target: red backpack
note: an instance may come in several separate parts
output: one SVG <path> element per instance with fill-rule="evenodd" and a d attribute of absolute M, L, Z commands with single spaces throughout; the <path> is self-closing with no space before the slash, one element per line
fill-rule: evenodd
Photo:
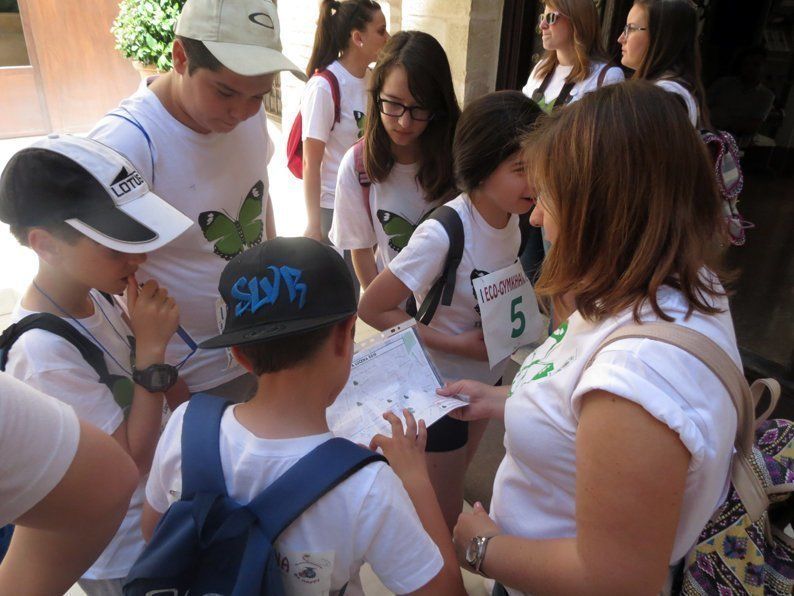
<path fill-rule="evenodd" d="M 303 175 L 303 166 L 302 117 L 301 112 L 298 112 L 291 129 L 288 137 L 286 149 L 287 153 L 287 166 L 290 172 L 297 178 L 302 179 Z M 330 84 L 334 106 L 334 123 L 331 129 L 333 131 L 335 124 L 341 121 L 340 94 L 339 84 L 335 75 L 330 70 L 316 70 L 313 76 L 318 76 L 323 78 Z"/>

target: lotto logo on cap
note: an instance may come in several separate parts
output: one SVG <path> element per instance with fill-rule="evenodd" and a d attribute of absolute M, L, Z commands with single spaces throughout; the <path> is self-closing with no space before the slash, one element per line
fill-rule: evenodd
<path fill-rule="evenodd" d="M 305 81 L 305 74 L 281 53 L 280 28 L 276 5 L 270 0 L 188 0 L 184 6 L 176 28 L 177 35 L 203 42 L 209 51 L 228 69 L 243 76 L 254 76 L 284 71 L 289 71 Z"/>
<path fill-rule="evenodd" d="M 140 253 L 154 250 L 173 240 L 191 225 L 191 221 L 177 210 L 151 192 L 144 178 L 124 156 L 95 140 L 68 135 L 52 135 L 20 151 L 11 158 L 0 179 L 0 220 L 13 225 L 32 227 L 64 222 L 100 244 L 124 253 Z"/>
<path fill-rule="evenodd" d="M 222 273 L 218 288 L 225 305 L 226 315 L 223 333 L 200 344 L 201 348 L 217 348 L 259 342 L 318 329 L 346 319 L 356 313 L 356 298 L 352 278 L 342 257 L 332 248 L 309 238 L 277 238 L 258 245 L 237 256 L 229 262 Z"/>

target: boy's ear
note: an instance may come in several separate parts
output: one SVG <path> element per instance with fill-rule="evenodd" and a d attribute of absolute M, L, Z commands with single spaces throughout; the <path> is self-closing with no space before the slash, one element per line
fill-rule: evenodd
<path fill-rule="evenodd" d="M 185 75 L 188 70 L 188 61 L 184 46 L 180 39 L 174 39 L 172 46 L 172 58 L 173 70 L 180 75 Z"/>
<path fill-rule="evenodd" d="M 48 231 L 42 228 L 38 228 L 34 227 L 29 230 L 28 235 L 28 245 L 37 255 L 40 259 L 50 264 L 54 264 L 60 254 L 60 241 Z"/>
<path fill-rule="evenodd" d="M 334 347 L 334 351 L 337 356 L 341 356 L 345 355 L 353 342 L 355 334 L 355 325 L 358 317 L 354 314 L 349 317 L 348 319 L 337 324 L 333 334 Z"/>
<path fill-rule="evenodd" d="M 237 346 L 231 346 L 230 350 L 235 360 L 249 373 L 253 374 L 253 366 L 246 356 L 239 350 Z"/>

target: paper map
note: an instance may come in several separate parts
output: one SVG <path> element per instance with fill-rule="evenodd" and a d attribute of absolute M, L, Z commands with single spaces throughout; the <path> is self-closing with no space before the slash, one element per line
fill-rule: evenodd
<path fill-rule="evenodd" d="M 434 391 L 442 385 L 417 335 L 414 321 L 410 321 L 361 344 L 353 357 L 350 377 L 345 387 L 331 407 L 326 410 L 328 424 L 334 435 L 350 439 L 354 442 L 368 445 L 373 436 L 380 433 L 391 437 L 391 427 L 381 416 L 389 409 L 402 418 L 402 410 L 408 408 L 418 420 L 423 420 L 429 426 L 451 411 L 467 404 L 459 399 L 438 396 Z"/>

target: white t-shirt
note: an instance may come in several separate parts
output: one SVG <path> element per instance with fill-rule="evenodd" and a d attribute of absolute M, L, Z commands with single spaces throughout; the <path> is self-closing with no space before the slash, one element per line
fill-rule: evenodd
<path fill-rule="evenodd" d="M 429 203 L 425 200 L 425 194 L 417 180 L 418 164 L 403 164 L 395 163 L 387 179 L 380 183 L 371 183 L 369 197 L 369 213 L 364 205 L 362 189 L 355 168 L 354 151 L 352 147 L 345 155 L 340 166 L 336 190 L 336 200 L 330 238 L 336 247 L 347 250 L 369 248 L 377 244 L 380 268 L 387 265 L 407 244 L 412 234 L 423 218 L 439 205 L 440 201 Z"/>
<path fill-rule="evenodd" d="M 71 407 L 37 391 L 7 374 L 0 372 L 0 526 L 12 522 L 31 509 L 58 485 L 71 465 L 77 451 L 80 435 L 79 421 Z"/>
<path fill-rule="evenodd" d="M 350 73 L 336 60 L 326 68 L 336 76 L 339 85 L 341 122 L 335 122 L 334 104 L 330 83 L 320 76 L 312 76 L 307 83 L 301 100 L 302 140 L 310 138 L 326 143 L 321 169 L 321 196 L 320 207 L 333 210 L 337 174 L 342 158 L 347 151 L 363 134 L 367 109 L 367 91 L 372 72 L 368 70 L 363 78 L 357 78 Z"/>
<path fill-rule="evenodd" d="M 675 563 L 684 556 L 727 493 L 730 466 L 737 421 L 731 398 L 719 380 L 702 362 L 677 347 L 648 339 L 623 339 L 601 350 L 589 369 L 583 374 L 583 367 L 602 341 L 615 329 L 632 322 L 631 310 L 597 324 L 587 321 L 577 312 L 525 360 L 514 381 L 505 411 L 505 456 L 495 477 L 491 515 L 505 533 L 531 539 L 569 538 L 576 535 L 575 504 L 576 436 L 582 396 L 593 390 L 603 390 L 637 403 L 676 433 L 691 455 L 683 502 L 670 563 Z M 701 332 L 717 343 L 739 366 L 740 360 L 727 300 L 716 301 L 726 312 L 713 316 L 696 313 L 684 321 L 687 305 L 681 293 L 666 287 L 659 291 L 659 306 L 679 324 Z M 649 306 L 642 310 L 642 321 L 658 321 Z"/>
<path fill-rule="evenodd" d="M 675 94 L 682 98 L 686 107 L 689 119 L 693 126 L 697 127 L 699 119 L 699 109 L 693 95 L 682 85 L 676 81 L 662 79 L 654 81 L 654 84 L 667 91 Z"/>
<path fill-rule="evenodd" d="M 68 318 L 63 318 L 93 342 L 86 330 L 114 357 L 117 363 L 105 353 L 105 361 L 110 373 L 127 377 L 116 383 L 113 394 L 100 382 L 97 374 L 73 345 L 66 340 L 44 330 L 34 329 L 23 334 L 10 349 L 6 371 L 21 381 L 73 407 L 78 418 L 89 422 L 109 435 L 113 434 L 124 420 L 124 410 L 131 401 L 134 385 L 129 377 L 130 347 L 125 338 L 133 335 L 117 309 L 111 306 L 101 294 L 92 289 L 91 294 L 94 301 L 94 314 L 79 320 L 85 330 Z M 132 497 L 128 511 L 113 539 L 94 564 L 82 577 L 88 579 L 109 579 L 125 577 L 144 545 L 140 525 L 145 479 L 142 479 Z M 17 305 L 12 316 L 15 321 L 33 313 Z M 164 418 L 168 409 L 164 404 Z"/>
<path fill-rule="evenodd" d="M 387 465 L 379 462 L 364 467 L 330 491 L 308 509 L 280 535 L 275 545 L 280 556 L 290 563 L 281 565 L 286 592 L 291 596 L 335 594 L 349 581 L 346 594 L 358 596 L 363 594 L 358 573 L 362 563 L 368 562 L 378 577 L 391 591 L 400 594 L 414 591 L 428 583 L 443 568 L 441 553 L 425 531 L 401 482 Z M 236 406 L 229 406 L 222 417 L 220 436 L 220 454 L 228 495 L 239 503 L 248 503 L 306 454 L 332 437 L 331 433 L 288 439 L 266 439 L 255 436 L 238 421 L 234 413 Z M 158 444 L 146 489 L 147 502 L 157 511 L 162 513 L 181 496 L 181 436 L 186 403 L 176 409 Z M 312 585 L 302 582 L 300 569 L 308 564 L 313 568 Z"/>
<path fill-rule="evenodd" d="M 599 89 L 598 80 L 601 72 L 604 68 L 608 68 L 603 79 L 602 86 L 619 83 L 625 80 L 623 71 L 617 66 L 608 67 L 606 63 L 594 61 L 591 65 L 591 72 L 585 80 L 575 83 L 571 91 L 569 103 L 575 102 L 586 94 Z M 544 92 L 544 97 L 538 104 L 545 112 L 551 112 L 567 78 L 573 70 L 573 66 L 564 66 L 558 64 L 547 87 Z M 540 62 L 533 69 L 522 91 L 527 97 L 532 98 L 533 93 L 541 86 L 544 78 L 536 76 Z"/>
<path fill-rule="evenodd" d="M 269 196 L 267 164 L 273 152 L 273 144 L 268 134 L 266 117 L 263 109 L 228 133 L 199 134 L 175 119 L 148 88 L 143 87 L 121 103 L 125 116 L 135 118 L 151 138 L 151 150 L 141 131 L 122 118 L 108 115 L 91 131 L 90 136 L 125 154 L 146 179 L 154 192 L 196 223 L 172 242 L 151 254 L 139 270 L 138 281 L 153 278 L 166 287 L 179 306 L 181 324 L 197 343 L 219 334 L 220 298 L 217 288 L 221 272 L 228 261 L 239 252 L 258 243 L 264 238 L 265 218 Z M 208 390 L 242 375 L 245 371 L 231 359 L 226 350 L 197 350 L 180 371 L 192 393 Z M 190 351 L 182 339 L 175 334 L 168 347 L 166 361 L 177 365 Z"/>
<path fill-rule="evenodd" d="M 464 192 L 447 204 L 460 215 L 464 232 L 464 248 L 461 262 L 457 270 L 455 289 L 450 306 L 439 305 L 429 326 L 447 334 L 454 335 L 481 327 L 481 318 L 472 283 L 473 279 L 502 269 L 516 262 L 521 240 L 517 216 L 511 216 L 506 227 L 499 229 L 490 226 L 478 212 Z M 427 220 L 420 224 L 406 247 L 389 264 L 390 271 L 414 293 L 417 305 L 421 305 L 432 285 L 441 275 L 450 244 L 448 236 L 441 223 L 434 220 Z M 430 349 L 431 358 L 445 381 L 468 378 L 491 384 L 499 380 L 505 368 L 506 360 L 491 370 L 487 361 L 479 361 Z"/>

